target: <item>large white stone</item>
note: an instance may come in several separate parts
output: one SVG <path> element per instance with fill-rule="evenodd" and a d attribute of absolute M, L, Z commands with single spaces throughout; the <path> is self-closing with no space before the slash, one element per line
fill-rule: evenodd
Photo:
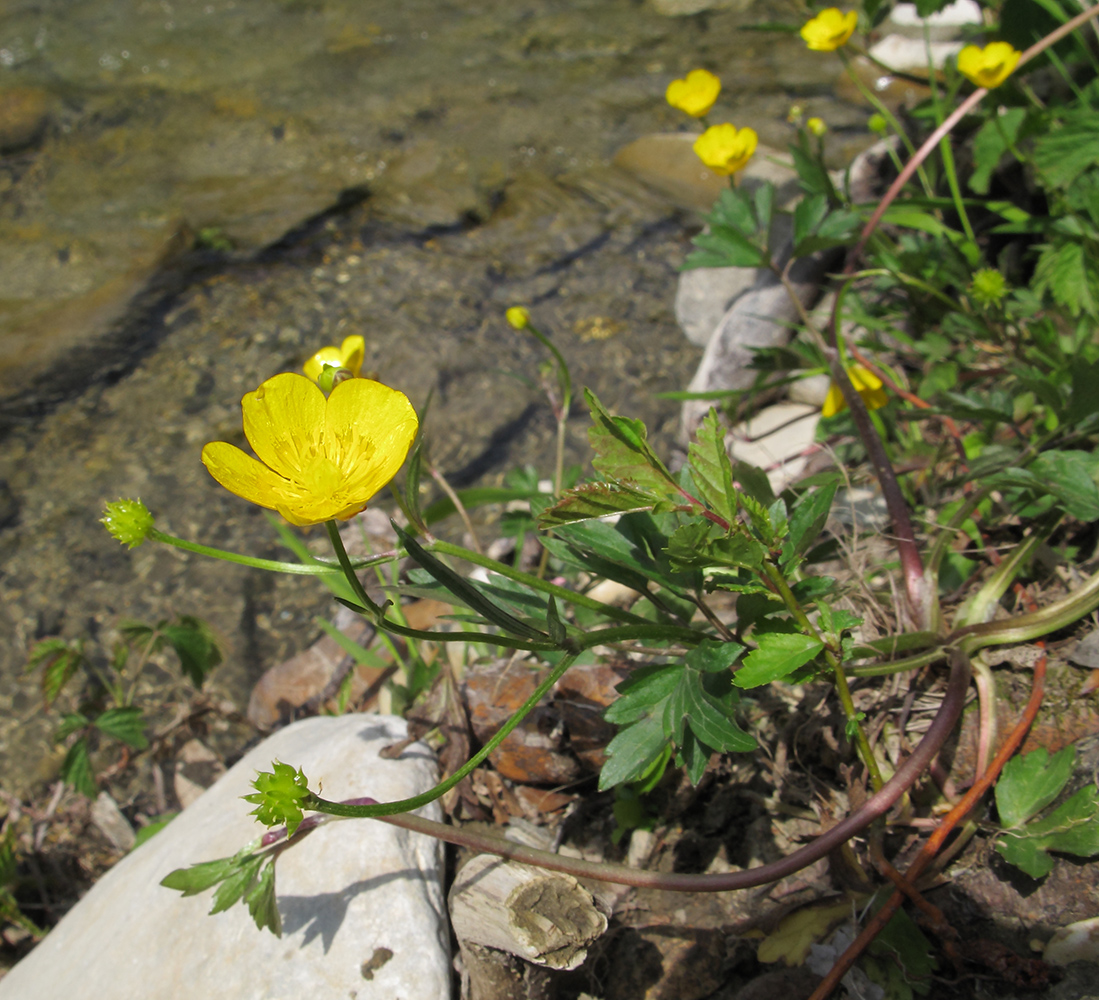
<path fill-rule="evenodd" d="M 109 871 L 43 941 L 0 982 L 0 1000 L 80 1000 L 87 997 L 128 1000 L 446 1000 L 450 995 L 450 968 L 440 842 L 371 819 L 333 823 L 321 827 L 279 858 L 276 881 L 283 938 L 256 929 L 243 904 L 210 917 L 212 890 L 189 899 L 158 884 L 174 868 L 230 855 L 262 831 L 241 799 L 258 769 L 269 770 L 273 758 L 302 767 L 312 787 L 333 800 L 368 795 L 382 801 L 407 797 L 433 786 L 437 765 L 429 748 L 414 743 L 396 760 L 379 759 L 377 751 L 407 735 L 403 719 L 373 715 L 309 718 L 283 729 L 255 748 L 167 827 Z M 434 804 L 423 813 L 438 817 Z"/>

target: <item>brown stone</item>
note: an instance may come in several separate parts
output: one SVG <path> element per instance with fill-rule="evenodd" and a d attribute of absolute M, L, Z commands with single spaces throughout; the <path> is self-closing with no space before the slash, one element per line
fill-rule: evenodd
<path fill-rule="evenodd" d="M 32 144 L 41 136 L 48 121 L 51 103 L 50 96 L 44 89 L 32 87 L 14 87 L 0 90 L 0 153 L 12 152 Z"/>

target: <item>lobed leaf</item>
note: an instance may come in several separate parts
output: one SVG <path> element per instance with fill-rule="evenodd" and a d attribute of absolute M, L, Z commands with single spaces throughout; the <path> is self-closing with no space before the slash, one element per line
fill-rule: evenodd
<path fill-rule="evenodd" d="M 680 497 L 678 484 L 647 442 L 647 429 L 642 421 L 611 415 L 589 389 L 585 393 L 593 421 L 587 435 L 595 455 L 592 463 L 595 469 L 611 480 L 631 483 L 640 489 L 654 492 L 658 495 Z"/>
<path fill-rule="evenodd" d="M 753 688 L 783 678 L 815 658 L 824 647 L 823 642 L 801 633 L 760 633 L 754 636 L 759 646 L 745 658 L 743 666 L 734 674 L 733 681 L 739 688 Z"/>
<path fill-rule="evenodd" d="M 144 732 L 145 722 L 142 710 L 134 706 L 108 708 L 93 721 L 94 726 L 103 732 L 136 750 L 145 750 L 149 744 Z"/>
<path fill-rule="evenodd" d="M 200 688 L 209 672 L 222 662 L 222 656 L 211 629 L 204 621 L 192 616 L 180 615 L 176 622 L 162 627 L 162 633 L 177 655 L 184 672 L 196 688 Z"/>

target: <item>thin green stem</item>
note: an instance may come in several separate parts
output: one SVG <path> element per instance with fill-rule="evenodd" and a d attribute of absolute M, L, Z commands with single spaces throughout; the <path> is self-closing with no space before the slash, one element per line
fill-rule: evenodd
<path fill-rule="evenodd" d="M 770 559 L 764 559 L 762 565 L 763 570 L 778 592 L 786 606 L 803 632 L 823 643 L 825 658 L 831 668 L 838 695 L 846 717 L 849 731 L 854 732 L 857 745 L 876 792 L 884 786 L 884 780 L 853 701 L 841 660 L 808 618 L 779 568 Z"/>
<path fill-rule="evenodd" d="M 366 805 L 350 805 L 323 799 L 311 792 L 303 807 L 332 815 L 355 818 L 380 817 L 413 811 L 437 799 L 459 783 L 491 754 L 553 687 L 574 662 L 575 654 L 565 656 L 538 686 L 528 699 L 486 743 L 481 749 L 449 777 L 431 789 L 417 796 L 392 802 Z"/>
<path fill-rule="evenodd" d="M 154 528 L 150 528 L 148 538 L 194 553 L 253 568 L 288 574 L 322 576 L 340 573 L 340 567 L 336 565 L 314 565 L 265 559 L 248 556 L 181 539 Z M 362 568 L 392 559 L 391 555 L 386 554 L 354 562 L 355 568 Z"/>

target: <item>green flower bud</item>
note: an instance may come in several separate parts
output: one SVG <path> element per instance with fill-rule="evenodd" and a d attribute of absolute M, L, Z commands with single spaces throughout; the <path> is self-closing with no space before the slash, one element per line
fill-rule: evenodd
<path fill-rule="evenodd" d="M 131 548 L 136 547 L 146 540 L 154 526 L 154 518 L 145 506 L 140 500 L 121 499 L 115 502 L 106 504 L 101 522 L 117 541 Z"/>
<path fill-rule="evenodd" d="M 977 304 L 985 307 L 999 304 L 1007 292 L 1007 283 L 1002 273 L 994 269 L 980 269 L 974 273 L 969 289 L 970 295 Z"/>

